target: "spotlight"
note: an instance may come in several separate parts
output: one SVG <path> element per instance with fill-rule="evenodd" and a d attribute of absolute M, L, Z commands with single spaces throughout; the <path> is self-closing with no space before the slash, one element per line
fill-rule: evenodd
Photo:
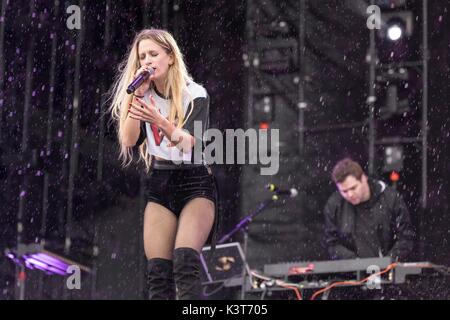
<path fill-rule="evenodd" d="M 11 249 L 5 249 L 5 255 L 12 260 L 18 265 L 22 265 L 30 269 L 35 269 L 40 270 L 50 275 L 60 275 L 65 276 L 70 274 L 68 267 L 72 265 L 76 265 L 82 270 L 88 273 L 91 273 L 91 268 L 87 266 L 74 261 L 60 254 L 48 250 L 41 244 L 19 244 L 18 248 L 13 250 Z"/>
<path fill-rule="evenodd" d="M 381 38 L 386 38 L 392 42 L 396 42 L 400 40 L 405 37 L 410 37 L 413 32 L 413 17 L 412 12 L 408 11 L 396 11 L 392 12 L 382 13 L 382 18 L 384 22 L 379 34 Z"/>
<path fill-rule="evenodd" d="M 400 174 L 398 172 L 394 171 L 392 171 L 389 177 L 391 182 L 396 183 L 400 180 Z"/>
<path fill-rule="evenodd" d="M 390 172 L 394 171 L 398 173 L 399 172 L 403 169 L 403 162 L 404 158 L 403 147 L 401 146 L 387 146 L 384 150 L 384 164 L 383 171 L 386 172 Z"/>
<path fill-rule="evenodd" d="M 405 38 L 412 36 L 413 30 L 413 15 L 411 11 L 393 11 L 389 12 L 383 12 L 381 16 L 383 22 L 381 30 L 379 30 L 378 34 L 381 39 L 386 39 L 394 43 L 396 43 Z"/>
<path fill-rule="evenodd" d="M 388 25 L 387 31 L 387 35 L 388 39 L 392 41 L 396 41 L 400 39 L 404 33 L 403 28 L 400 24 L 399 24 L 396 23 L 389 26 Z"/>
<path fill-rule="evenodd" d="M 396 85 L 390 85 L 387 90 L 386 105 L 387 110 L 392 114 L 396 114 L 398 111 L 398 99 L 399 101 L 398 94 L 398 89 Z"/>
<path fill-rule="evenodd" d="M 386 91 L 386 96 L 385 105 L 380 110 L 380 115 L 382 119 L 388 119 L 394 116 L 398 115 L 402 115 L 410 111 L 409 104 L 409 100 L 407 97 L 403 99 L 399 99 L 398 85 L 394 84 L 390 84 Z"/>
<path fill-rule="evenodd" d="M 261 129 L 266 129 L 274 119 L 275 108 L 274 107 L 274 101 L 275 97 L 267 95 L 256 100 L 254 106 L 254 121 L 260 125 Z"/>

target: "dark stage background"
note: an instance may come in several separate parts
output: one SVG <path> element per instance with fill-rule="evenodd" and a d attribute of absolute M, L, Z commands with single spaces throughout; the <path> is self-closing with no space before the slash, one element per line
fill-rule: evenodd
<path fill-rule="evenodd" d="M 92 266 L 97 271 L 90 275 L 83 273 L 81 290 L 66 290 L 63 277 L 27 270 L 25 299 L 143 299 L 145 295 L 145 260 L 142 244 L 143 164 L 124 169 L 120 167 L 115 130 L 106 111 L 106 93 L 135 33 L 145 27 L 165 28 L 173 33 L 183 52 L 190 72 L 196 81 L 204 85 L 211 96 L 211 126 L 221 129 L 256 128 L 253 91 L 256 85 L 247 57 L 258 50 L 257 37 L 263 35 L 263 21 L 286 21 L 290 27 L 283 37 L 299 38 L 299 11 L 304 13 L 304 65 L 269 72 L 269 80 L 292 83 L 300 73 L 304 87 L 303 96 L 308 106 L 304 112 L 304 144 L 300 146 L 296 86 L 282 98 L 275 92 L 270 128 L 280 128 L 280 170 L 276 176 L 260 176 L 258 165 L 213 165 L 220 192 L 221 234 L 225 233 L 270 195 L 265 188 L 266 183 L 275 183 L 283 188 L 297 187 L 299 197 L 280 201 L 276 206 L 261 213 L 250 225 L 247 257 L 251 268 L 261 270 L 265 264 L 291 260 L 328 260 L 322 241 L 322 207 L 334 188 L 329 178 L 333 163 L 345 156 L 353 156 L 367 167 L 368 155 L 367 127 L 344 129 L 329 126 L 364 121 L 368 118 L 367 98 L 369 66 L 365 61 L 369 43 L 366 15 L 357 9 L 356 1 L 306 1 L 306 6 L 300 7 L 300 1 L 183 1 L 179 0 L 133 1 L 3 1 L 0 43 L 0 299 L 16 299 L 15 281 L 18 268 L 2 253 L 20 243 L 39 243 L 44 239 L 50 249 Z M 420 207 L 420 153 L 415 145 L 405 147 L 404 166 L 398 186 L 410 209 L 420 236 L 417 246 L 417 259 L 450 265 L 449 168 L 449 102 L 450 24 L 447 0 L 432 1 L 429 10 L 429 82 L 428 201 L 425 210 Z M 420 79 L 414 72 L 411 77 L 409 95 L 412 111 L 379 123 L 379 133 L 419 135 L 414 125 L 420 117 L 421 93 Z M 421 1 L 410 1 L 408 5 L 414 16 L 414 30 L 411 40 L 411 56 L 420 57 Z M 80 5 L 82 14 L 82 30 L 69 30 L 66 25 L 69 5 Z M 382 172 L 383 154 L 377 149 L 375 175 L 388 181 L 388 175 Z M 266 46 L 280 44 L 272 37 L 267 37 Z M 380 53 L 391 50 L 380 42 Z M 243 242 L 243 235 L 239 234 L 232 239 Z"/>

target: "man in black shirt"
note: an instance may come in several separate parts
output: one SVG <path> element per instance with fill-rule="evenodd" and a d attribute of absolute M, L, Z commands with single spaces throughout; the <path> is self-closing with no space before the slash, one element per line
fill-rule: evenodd
<path fill-rule="evenodd" d="M 398 192 L 381 181 L 368 178 L 358 163 L 346 158 L 337 163 L 333 170 L 332 177 L 338 189 L 328 200 L 324 208 L 325 222 L 325 242 L 331 259 L 346 259 L 391 256 L 395 260 L 406 261 L 410 255 L 413 249 L 415 235 L 408 210 L 402 198 Z"/>

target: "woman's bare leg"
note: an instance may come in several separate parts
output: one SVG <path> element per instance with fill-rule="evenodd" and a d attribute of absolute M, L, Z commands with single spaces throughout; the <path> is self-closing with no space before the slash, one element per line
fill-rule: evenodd
<path fill-rule="evenodd" d="M 175 239 L 177 228 L 177 218 L 170 210 L 159 204 L 153 202 L 149 202 L 146 207 L 145 211 L 143 236 L 144 240 L 144 248 L 147 259 L 156 258 L 162 258 L 171 260 L 174 247 Z"/>
<path fill-rule="evenodd" d="M 178 224 L 178 227 L 175 244 L 175 248 L 185 247 L 192 248 L 198 252 L 200 252 L 208 237 L 214 222 L 215 206 L 213 202 L 206 198 L 194 198 L 187 203 L 181 212 Z"/>
<path fill-rule="evenodd" d="M 174 300 L 176 297 L 172 257 L 177 225 L 177 220 L 174 214 L 165 207 L 153 202 L 149 202 L 145 210 L 144 227 L 144 249 L 148 260 L 147 273 L 148 298 L 152 300 Z"/>

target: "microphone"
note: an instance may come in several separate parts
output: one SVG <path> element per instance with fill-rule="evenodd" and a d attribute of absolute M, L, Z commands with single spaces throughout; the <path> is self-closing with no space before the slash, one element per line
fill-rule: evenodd
<path fill-rule="evenodd" d="M 268 184 L 266 187 L 269 191 L 274 192 L 278 195 L 288 195 L 292 198 L 297 196 L 298 194 L 298 190 L 295 188 L 291 188 L 288 190 L 281 189 L 279 188 L 274 184 Z"/>
<path fill-rule="evenodd" d="M 139 74 L 129 85 L 126 91 L 128 94 L 132 94 L 137 88 L 141 86 L 141 85 L 147 78 L 155 73 L 155 71 L 152 67 L 148 67 L 148 68 Z"/>

